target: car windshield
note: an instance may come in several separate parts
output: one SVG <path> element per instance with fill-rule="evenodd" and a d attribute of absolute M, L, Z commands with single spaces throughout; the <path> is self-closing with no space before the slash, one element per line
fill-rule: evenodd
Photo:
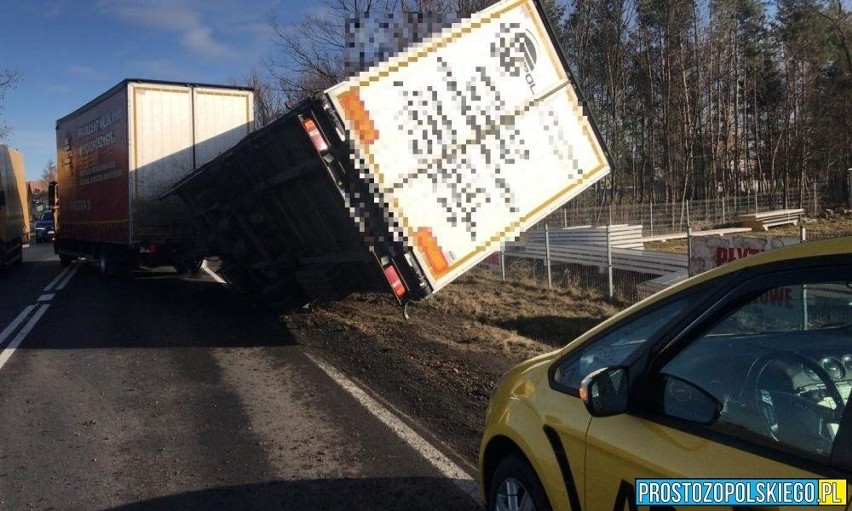
<path fill-rule="evenodd" d="M 53 221 L 53 213 L 51 212 L 46 212 L 44 213 L 43 213 L 40 219 L 40 221 Z"/>

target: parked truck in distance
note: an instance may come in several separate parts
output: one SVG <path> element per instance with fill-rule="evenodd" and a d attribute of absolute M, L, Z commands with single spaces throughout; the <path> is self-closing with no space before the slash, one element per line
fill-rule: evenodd
<path fill-rule="evenodd" d="M 55 250 L 64 266 L 79 257 L 96 260 L 102 273 L 111 275 L 141 266 L 173 266 L 180 272 L 201 263 L 191 250 L 192 226 L 183 203 L 175 199 L 160 200 L 160 196 L 176 182 L 243 138 L 253 129 L 253 92 L 248 88 L 127 79 L 56 122 L 58 177 L 50 195 L 55 212 Z"/>
<path fill-rule="evenodd" d="M 594 125 L 587 113 L 538 0 L 504 0 L 350 79 L 302 101 L 279 119 L 260 129 L 177 184 L 172 191 L 190 207 L 200 252 L 221 258 L 220 274 L 235 288 L 285 306 L 297 306 L 313 299 L 336 299 L 354 290 L 370 289 L 380 283 L 403 304 L 426 297 L 445 286 L 494 251 L 607 174 L 611 163 Z"/>
<path fill-rule="evenodd" d="M 20 152 L 5 145 L 0 145 L 0 270 L 4 270 L 13 264 L 22 262 L 23 245 L 29 241 L 30 224 L 27 203 L 26 179 L 23 155 Z"/>

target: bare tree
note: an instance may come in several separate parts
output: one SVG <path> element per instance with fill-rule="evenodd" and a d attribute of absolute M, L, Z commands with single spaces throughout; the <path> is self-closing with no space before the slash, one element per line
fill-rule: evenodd
<path fill-rule="evenodd" d="M 764 0 L 541 0 L 612 155 L 615 169 L 607 185 L 607 200 L 660 201 L 744 193 L 804 190 L 819 185 L 823 190 L 846 196 L 846 169 L 852 167 L 852 19 L 846 0 L 771 0 L 769 10 Z M 273 87 L 293 101 L 340 82 L 352 71 L 346 66 L 346 22 L 364 11 L 405 13 L 452 12 L 463 18 L 494 3 L 490 0 L 324 0 L 323 8 L 294 26 L 273 25 L 278 54 L 268 62 Z"/>
<path fill-rule="evenodd" d="M 273 33 L 273 41 L 278 51 L 277 55 L 267 60 L 266 65 L 273 77 L 277 80 L 280 89 L 292 102 L 301 99 L 315 91 L 324 89 L 341 81 L 344 77 L 345 29 L 346 20 L 359 12 L 372 10 L 379 3 L 372 0 L 332 0 L 322 3 L 322 14 L 309 14 L 297 25 L 282 25 L 274 18 L 270 23 Z"/>
<path fill-rule="evenodd" d="M 275 56 L 266 60 L 265 65 L 278 85 L 278 89 L 291 101 L 297 101 L 316 91 L 322 90 L 342 81 L 354 71 L 345 62 L 347 46 L 346 35 L 347 23 L 366 13 L 410 13 L 439 14 L 456 13 L 462 17 L 492 4 L 497 0 L 325 0 L 319 9 L 307 16 L 298 25 L 283 25 L 273 18 L 270 23 L 273 33 L 273 41 L 278 50 Z"/>
<path fill-rule="evenodd" d="M 232 78 L 228 80 L 229 84 L 239 86 L 244 86 L 253 89 L 255 117 L 255 127 L 257 128 L 265 126 L 280 115 L 286 110 L 285 103 L 285 99 L 281 91 L 274 86 L 274 78 L 264 74 L 256 68 L 252 68 L 247 75 L 242 78 Z"/>
<path fill-rule="evenodd" d="M 2 119 L 3 103 L 5 99 L 5 95 L 7 91 L 12 89 L 16 86 L 20 79 L 20 74 L 18 71 L 9 69 L 0 70 L 0 141 L 9 134 L 11 130 Z"/>
<path fill-rule="evenodd" d="M 44 183 L 49 183 L 57 180 L 57 170 L 56 165 L 53 159 L 49 159 L 45 165 L 42 171 L 40 178 Z"/>

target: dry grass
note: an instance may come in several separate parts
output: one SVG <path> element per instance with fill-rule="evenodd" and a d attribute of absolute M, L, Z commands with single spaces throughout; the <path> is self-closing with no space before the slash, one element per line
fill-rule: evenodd
<path fill-rule="evenodd" d="M 499 274 L 487 270 L 473 269 L 455 282 L 418 306 L 424 309 L 451 317 L 468 317 L 485 326 L 495 328 L 485 330 L 497 336 L 490 340 L 498 342 L 505 348 L 529 347 L 529 339 L 533 339 L 551 347 L 563 345 L 620 309 L 620 305 L 612 303 L 596 293 L 590 294 L 577 287 L 548 290 L 540 282 L 526 279 L 501 282 Z M 506 330 L 514 332 L 520 337 L 506 337 Z"/>
<path fill-rule="evenodd" d="M 804 223 L 807 239 L 812 241 L 847 236 L 852 236 L 852 216 L 845 216 L 825 219 L 815 219 Z M 735 236 L 752 237 L 793 237 L 798 238 L 800 234 L 800 225 L 785 225 L 772 228 L 768 231 L 753 231 L 749 233 L 740 233 Z M 680 239 L 663 242 L 645 243 L 645 249 L 664 252 L 687 254 L 687 239 Z"/>
<path fill-rule="evenodd" d="M 842 237 L 845 236 L 852 236 L 852 216 L 844 216 L 825 219 L 816 219 L 813 221 L 806 221 L 804 225 L 806 230 L 807 239 L 815 240 Z M 800 226 L 786 225 L 774 228 L 763 235 L 768 235 L 788 237 L 799 237 L 800 233 Z"/>

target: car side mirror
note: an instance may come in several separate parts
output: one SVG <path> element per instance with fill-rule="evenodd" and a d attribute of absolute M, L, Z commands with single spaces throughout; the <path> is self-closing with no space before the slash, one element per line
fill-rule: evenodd
<path fill-rule="evenodd" d="M 583 379 L 580 389 L 580 396 L 590 414 L 595 417 L 605 417 L 625 413 L 628 407 L 629 383 L 627 367 L 621 366 L 603 368 L 591 373 Z"/>
<path fill-rule="evenodd" d="M 663 387 L 662 404 L 663 412 L 669 416 L 706 425 L 713 423 L 718 419 L 722 409 L 722 402 L 705 390 L 686 380 L 670 375 L 663 375 Z"/>

